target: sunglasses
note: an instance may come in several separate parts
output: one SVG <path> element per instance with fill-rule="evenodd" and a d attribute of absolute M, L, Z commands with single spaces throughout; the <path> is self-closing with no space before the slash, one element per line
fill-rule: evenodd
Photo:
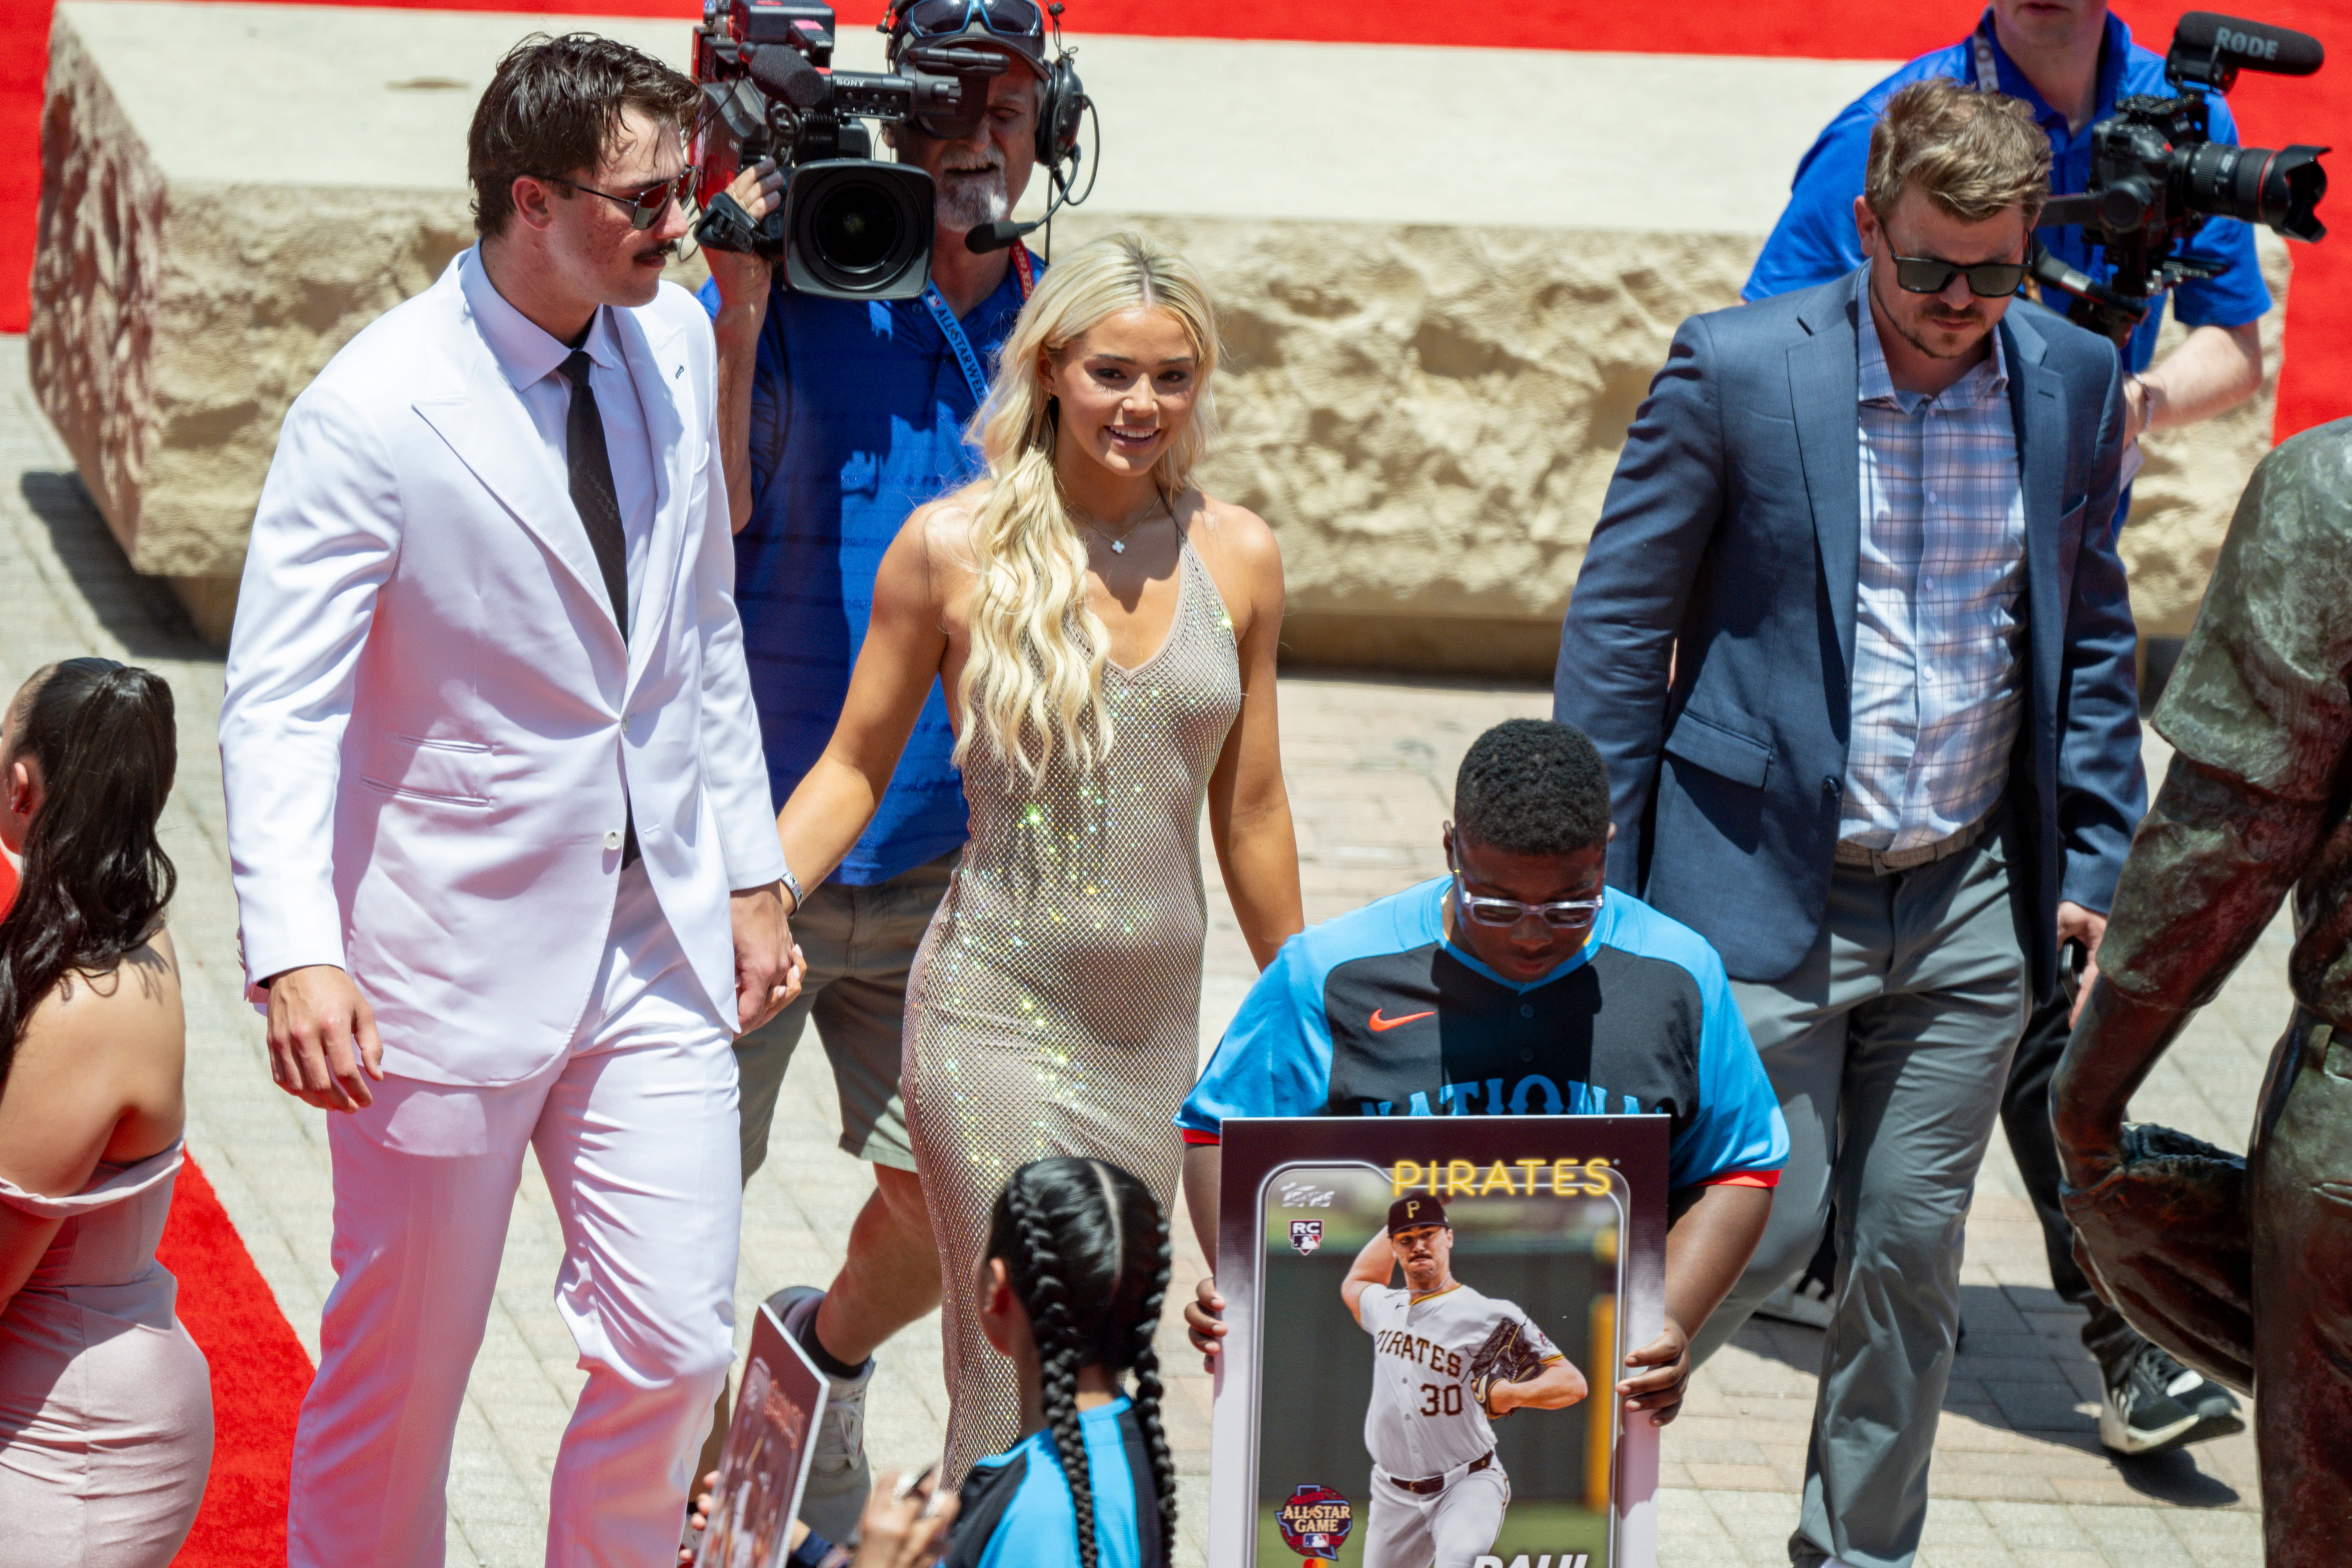
<path fill-rule="evenodd" d="M 1601 897 L 1531 904 L 1510 899 L 1472 894 L 1457 864 L 1454 866 L 1449 858 L 1457 902 L 1466 917 L 1476 924 L 1495 928 L 1509 928 L 1532 914 L 1539 917 L 1548 927 L 1557 930 L 1573 931 L 1590 928 L 1604 902 Z M 1453 825 L 1446 824 L 1449 835 Z"/>
<path fill-rule="evenodd" d="M 1966 275 L 1972 296 L 1986 300 L 2014 295 L 2021 285 L 2028 269 L 2026 263 L 1990 262 L 1965 266 L 1936 258 L 1894 256 L 1896 285 L 1906 291 L 1920 294 L 1942 293 L 1956 274 Z"/>
<path fill-rule="evenodd" d="M 688 201 L 695 176 L 691 167 L 674 179 L 656 183 L 633 194 L 612 194 L 560 176 L 545 175 L 535 176 L 580 193 L 596 195 L 623 206 L 628 213 L 633 228 L 643 231 L 655 226 L 674 202 L 682 205 Z"/>
<path fill-rule="evenodd" d="M 899 13 L 908 35 L 920 38 L 963 35 L 974 26 L 994 37 L 1024 41 L 1041 50 L 1045 35 L 1045 18 L 1040 7 L 1030 0 L 908 0 Z"/>

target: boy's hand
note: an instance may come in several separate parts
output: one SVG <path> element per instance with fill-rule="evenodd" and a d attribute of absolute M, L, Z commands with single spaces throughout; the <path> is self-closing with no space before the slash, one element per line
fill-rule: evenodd
<path fill-rule="evenodd" d="M 1225 1301 L 1215 1289 L 1213 1277 L 1205 1276 L 1199 1281 L 1194 1300 L 1186 1304 L 1183 1313 L 1190 1341 L 1195 1350 L 1202 1353 L 1204 1370 L 1213 1374 L 1217 1372 L 1222 1341 L 1229 1330 L 1221 1319 Z"/>
<path fill-rule="evenodd" d="M 1664 1320 L 1663 1330 L 1653 1341 L 1626 1356 L 1628 1369 L 1644 1369 L 1615 1384 L 1626 1412 L 1648 1411 L 1653 1426 L 1668 1425 L 1678 1413 L 1693 1367 L 1689 1356 L 1689 1336 L 1670 1314 Z"/>

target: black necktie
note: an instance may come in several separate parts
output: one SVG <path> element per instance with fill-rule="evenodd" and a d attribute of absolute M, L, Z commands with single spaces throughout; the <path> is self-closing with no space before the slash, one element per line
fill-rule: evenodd
<path fill-rule="evenodd" d="M 617 625 L 625 642 L 628 629 L 628 593 L 624 531 L 601 414 L 589 379 L 593 363 L 585 350 L 574 350 L 561 367 L 572 387 L 567 423 L 567 451 L 570 492 L 598 561 Z"/>
<path fill-rule="evenodd" d="M 567 456 L 570 491 L 598 562 L 618 627 L 625 644 L 628 628 L 628 591 L 623 528 L 601 415 L 589 379 L 593 362 L 584 350 L 573 350 L 561 369 L 573 387 L 567 419 Z M 640 858 L 632 810 L 626 826 L 622 863 L 625 868 Z"/>

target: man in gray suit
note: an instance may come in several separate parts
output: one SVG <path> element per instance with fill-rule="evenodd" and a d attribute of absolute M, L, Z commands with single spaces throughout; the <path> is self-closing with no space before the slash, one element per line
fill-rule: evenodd
<path fill-rule="evenodd" d="M 2095 944 L 2143 799 L 2126 577 L 2111 540 L 2124 432 L 2121 378 L 2113 345 L 2012 296 L 2048 182 L 2050 143 L 2022 103 L 1937 79 L 1895 93 L 1872 139 L 1866 195 L 1854 205 L 1866 264 L 1832 284 L 1685 321 L 1628 437 L 1564 625 L 1554 712 L 1593 736 L 1611 769 L 1615 825 L 1609 879 L 1708 937 L 1723 958 L 1790 1124 L 1793 1151 L 1754 1262 L 1696 1341 L 1704 1356 L 1808 1261 L 1834 1196 L 1841 1255 L 1793 1563 L 1906 1568 L 1920 1541 L 1935 1426 L 1955 1351 L 1961 1224 L 2031 995 L 2052 992 L 2060 940 Z"/>

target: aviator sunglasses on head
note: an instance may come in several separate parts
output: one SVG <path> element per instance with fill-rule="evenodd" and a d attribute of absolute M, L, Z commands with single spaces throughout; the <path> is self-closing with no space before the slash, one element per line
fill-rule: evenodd
<path fill-rule="evenodd" d="M 1449 868 L 1452 872 L 1457 901 L 1468 919 L 1483 926 L 1504 928 L 1514 926 L 1531 914 L 1539 917 L 1548 927 L 1569 931 L 1591 927 L 1602 906 L 1603 899 L 1573 900 L 1531 904 L 1510 899 L 1470 893 L 1464 875 L 1449 851 Z M 1445 824 L 1446 834 L 1453 835 L 1453 824 Z"/>
<path fill-rule="evenodd" d="M 1042 54 L 1045 22 L 1041 8 L 1031 0 L 911 0 L 899 12 L 908 34 L 919 39 L 962 35 L 975 26 L 989 35 L 1027 44 L 1029 53 Z"/>
<path fill-rule="evenodd" d="M 633 228 L 642 231 L 652 227 L 674 201 L 683 205 L 689 196 L 695 174 L 690 167 L 676 178 L 656 183 L 633 194 L 613 194 L 561 176 L 539 175 L 534 177 L 565 186 L 576 192 L 596 195 L 623 206 L 628 212 Z"/>
<path fill-rule="evenodd" d="M 2026 263 L 1995 262 L 1963 265 L 1935 258 L 1894 256 L 1895 282 L 1903 290 L 1921 294 L 1942 293 L 1955 274 L 1966 275 L 1971 293 L 1977 298 L 1992 299 L 2016 294 L 2028 270 Z"/>

